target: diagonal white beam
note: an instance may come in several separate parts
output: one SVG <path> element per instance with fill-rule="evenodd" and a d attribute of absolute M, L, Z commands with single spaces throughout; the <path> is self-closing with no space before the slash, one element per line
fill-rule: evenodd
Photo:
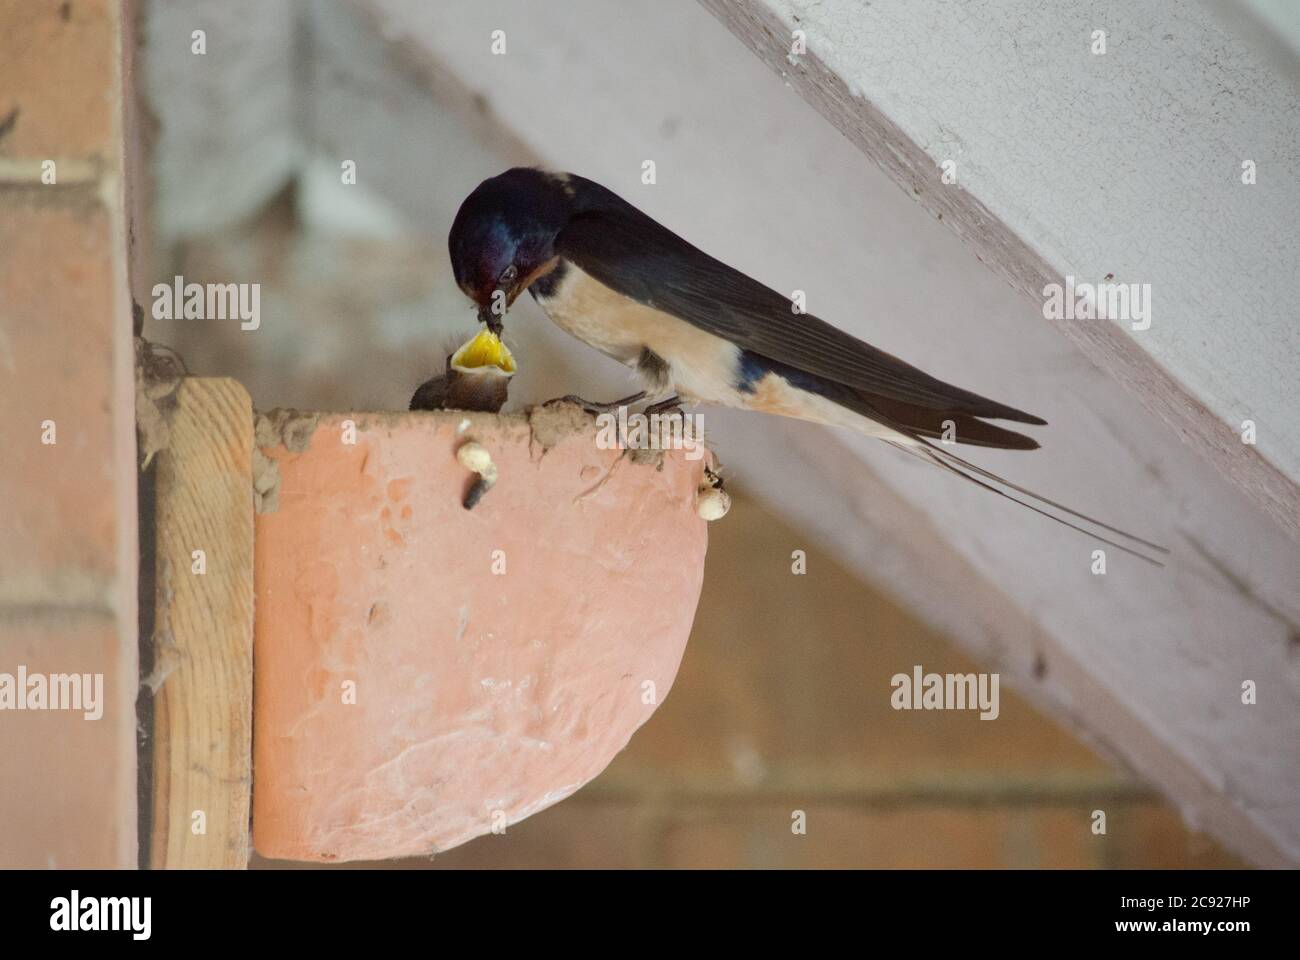
<path fill-rule="evenodd" d="M 1300 384 L 1300 327 L 1294 290 L 1300 274 L 1300 184 L 1292 172 L 1300 139 L 1296 58 L 1259 41 L 1257 27 L 1232 3 L 1170 5 L 1160 0 L 1088 0 L 1065 7 L 1026 0 L 862 4 L 853 0 L 700 0 L 707 8 L 865 153 L 1037 307 L 1048 283 L 1135 284 L 1149 292 L 1150 317 L 1109 321 L 1054 317 L 1057 328 L 1299 539 L 1300 529 Z M 1255 424 L 1256 444 L 1242 443 L 1244 422 Z"/>

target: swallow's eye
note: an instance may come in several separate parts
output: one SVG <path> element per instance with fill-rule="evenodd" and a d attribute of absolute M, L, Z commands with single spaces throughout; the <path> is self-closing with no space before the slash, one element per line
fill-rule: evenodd
<path fill-rule="evenodd" d="M 499 283 L 501 286 L 512 284 L 515 280 L 518 274 L 517 268 L 513 263 L 504 270 L 499 279 Z"/>

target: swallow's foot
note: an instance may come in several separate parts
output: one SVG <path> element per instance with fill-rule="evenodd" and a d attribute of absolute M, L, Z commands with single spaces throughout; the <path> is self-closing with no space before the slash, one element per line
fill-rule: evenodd
<path fill-rule="evenodd" d="M 636 403 L 645 398 L 646 392 L 642 391 L 633 395 L 616 401 L 605 403 L 589 401 L 576 395 L 567 395 L 546 401 L 542 406 L 548 406 L 563 403 L 571 403 L 579 406 L 592 415 L 611 412 L 621 407 Z"/>
<path fill-rule="evenodd" d="M 672 415 L 681 413 L 682 401 L 679 396 L 674 396 L 647 406 L 644 412 L 647 416 L 654 415 Z"/>

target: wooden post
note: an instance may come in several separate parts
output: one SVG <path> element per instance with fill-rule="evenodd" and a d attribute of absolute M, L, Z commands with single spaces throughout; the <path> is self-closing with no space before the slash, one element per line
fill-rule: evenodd
<path fill-rule="evenodd" d="M 253 499 L 251 468 L 253 425 L 250 397 L 241 385 L 230 379 L 187 379 L 180 382 L 168 420 L 169 442 L 159 453 L 156 488 L 156 613 L 154 641 L 153 811 L 149 863 L 153 867 L 245 868 L 248 862 L 252 723 Z"/>

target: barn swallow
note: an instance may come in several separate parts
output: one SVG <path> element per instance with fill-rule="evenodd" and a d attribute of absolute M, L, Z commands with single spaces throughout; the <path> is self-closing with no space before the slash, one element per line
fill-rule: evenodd
<path fill-rule="evenodd" d="M 506 312 L 525 289 L 560 328 L 634 370 L 644 389 L 618 404 L 650 400 L 654 411 L 681 403 L 715 404 L 851 428 L 917 456 L 1046 516 L 1153 563 L 1158 561 L 1043 509 L 1051 508 L 1158 552 L 1166 549 L 1022 488 L 953 454 L 934 439 L 1002 449 L 1031 450 L 1040 446 L 1032 437 L 985 421 L 998 420 L 1043 426 L 1044 419 L 947 383 L 792 306 L 791 300 L 703 252 L 603 186 L 577 175 L 517 167 L 482 182 L 462 203 L 449 233 L 449 250 L 456 284 L 478 307 L 479 320 L 499 334 Z M 1038 505 L 1015 498 L 1008 489 L 1033 499 Z"/>

